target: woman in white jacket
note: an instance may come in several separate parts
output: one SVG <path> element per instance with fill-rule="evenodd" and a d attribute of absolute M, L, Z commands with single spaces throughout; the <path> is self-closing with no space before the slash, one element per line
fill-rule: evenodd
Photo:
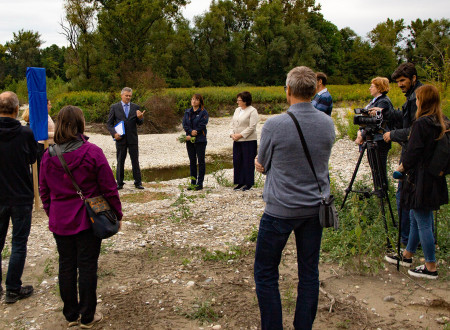
<path fill-rule="evenodd" d="M 250 93 L 246 91 L 237 94 L 237 101 L 238 107 L 234 113 L 231 124 L 230 137 L 233 141 L 233 156 L 234 178 L 234 184 L 238 184 L 233 190 L 241 190 L 245 191 L 250 189 L 254 184 L 254 172 L 255 168 L 254 163 L 254 159 L 257 154 L 257 139 L 256 126 L 258 122 L 258 111 L 251 105 L 252 101 L 252 97 Z"/>

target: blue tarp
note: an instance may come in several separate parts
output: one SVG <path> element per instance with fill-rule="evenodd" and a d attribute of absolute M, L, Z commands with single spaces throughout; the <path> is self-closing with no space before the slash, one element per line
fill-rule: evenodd
<path fill-rule="evenodd" d="M 30 126 L 33 132 L 36 141 L 48 139 L 48 112 L 47 105 L 46 82 L 46 73 L 45 68 L 28 67 L 26 73 L 28 92 Z"/>

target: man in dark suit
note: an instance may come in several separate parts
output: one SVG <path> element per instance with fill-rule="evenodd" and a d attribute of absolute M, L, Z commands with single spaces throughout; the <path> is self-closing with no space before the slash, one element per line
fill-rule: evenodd
<path fill-rule="evenodd" d="M 145 189 L 142 185 L 138 156 L 139 156 L 137 126 L 143 124 L 143 118 L 145 111 L 141 112 L 138 105 L 130 102 L 132 95 L 132 88 L 126 87 L 121 90 L 121 101 L 111 106 L 107 123 L 107 127 L 110 133 L 116 142 L 117 158 L 116 180 L 118 185 L 118 189 L 122 189 L 124 184 L 124 165 L 128 148 L 131 159 L 133 176 L 136 189 Z M 124 122 L 124 136 L 117 133 L 115 129 L 115 125 L 122 121 Z"/>

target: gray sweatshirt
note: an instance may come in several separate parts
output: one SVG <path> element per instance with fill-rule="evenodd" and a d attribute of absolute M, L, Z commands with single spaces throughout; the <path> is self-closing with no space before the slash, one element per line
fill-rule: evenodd
<path fill-rule="evenodd" d="M 258 158 L 258 162 L 263 165 L 267 176 L 264 187 L 263 199 L 266 203 L 265 213 L 275 217 L 288 219 L 297 218 L 318 214 L 318 209 L 321 199 L 317 184 L 305 154 L 293 120 L 286 114 L 282 114 L 267 120 L 262 129 Z M 294 114 L 300 125 L 312 158 L 313 164 L 324 196 L 328 196 L 330 192 L 328 173 L 328 164 L 335 137 L 334 123 L 331 118 L 324 113 L 315 109 L 309 102 L 293 104 L 288 110 Z"/>

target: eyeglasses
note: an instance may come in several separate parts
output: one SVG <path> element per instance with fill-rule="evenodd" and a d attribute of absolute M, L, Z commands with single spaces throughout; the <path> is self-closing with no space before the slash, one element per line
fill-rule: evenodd
<path fill-rule="evenodd" d="M 287 86 L 284 86 L 284 90 L 286 93 L 287 89 Z"/>

